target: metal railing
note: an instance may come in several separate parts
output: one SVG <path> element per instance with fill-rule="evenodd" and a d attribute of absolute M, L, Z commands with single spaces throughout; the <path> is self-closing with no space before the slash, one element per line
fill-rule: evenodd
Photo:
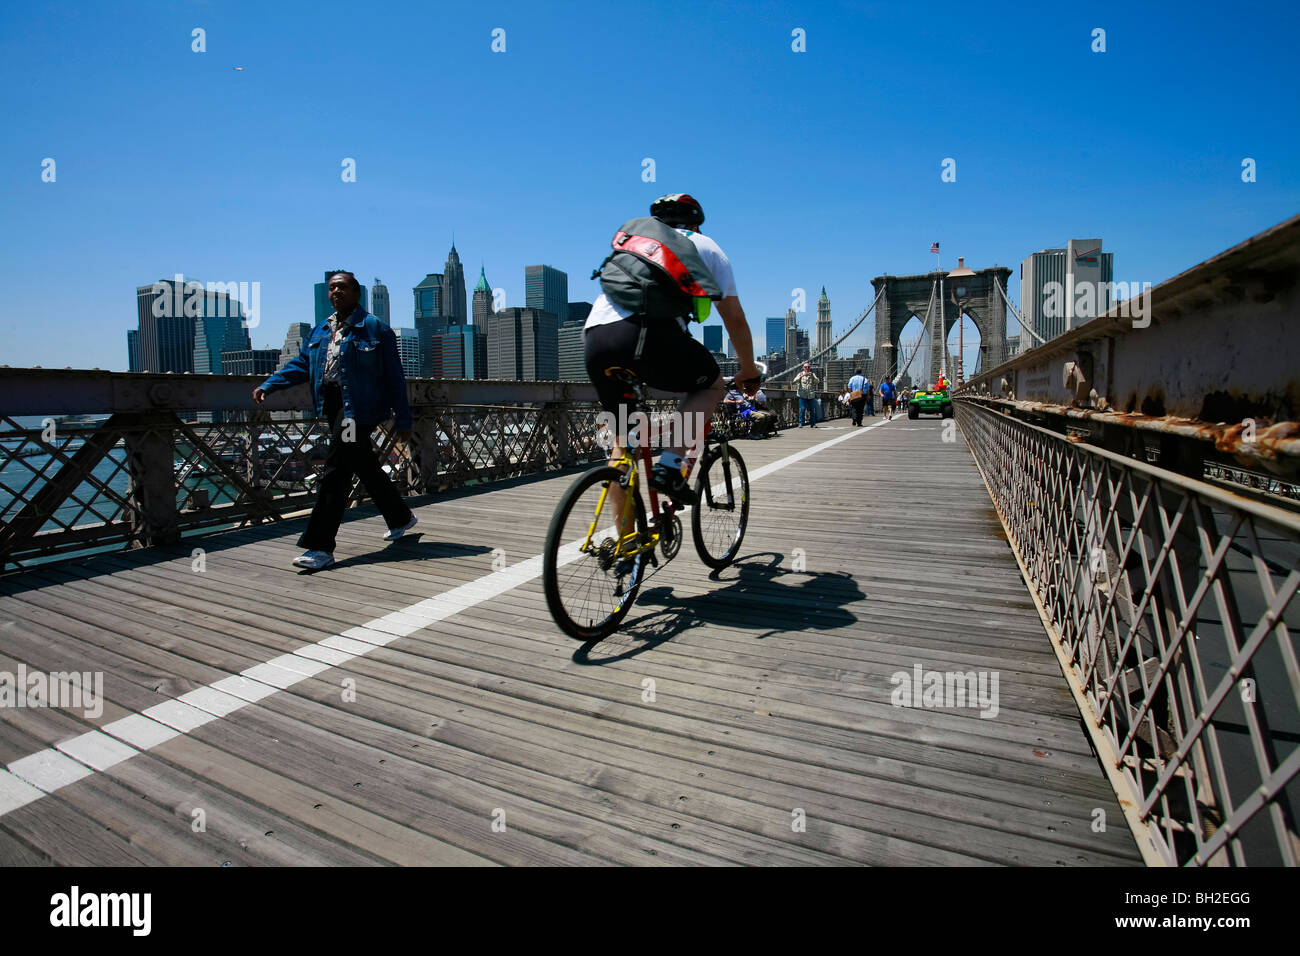
<path fill-rule="evenodd" d="M 1286 508 L 1021 420 L 1003 403 L 968 398 L 956 400 L 956 414 L 1059 655 L 1096 747 L 1149 862 L 1202 865 L 1295 865 L 1300 852 L 1296 815 L 1300 791 L 1300 679 L 1295 636 L 1300 630 L 1300 517 Z"/>
<path fill-rule="evenodd" d="M 40 560 L 98 550 L 176 543 L 183 536 L 275 520 L 311 507 L 328 440 L 329 425 L 310 414 L 305 386 L 270 395 L 264 408 L 255 410 L 249 397 L 261 377 L 169 375 L 0 368 L 0 571 Z M 605 455 L 597 440 L 595 391 L 590 385 L 574 383 L 416 380 L 407 384 L 415 422 L 411 442 L 400 445 L 383 425 L 370 438 L 403 494 L 422 494 L 578 465 Z M 769 392 L 769 406 L 785 426 L 796 423 L 799 405 L 792 392 Z M 845 411 L 829 395 L 821 402 L 823 417 L 839 417 Z M 676 407 L 676 398 L 661 394 L 651 409 Z"/>

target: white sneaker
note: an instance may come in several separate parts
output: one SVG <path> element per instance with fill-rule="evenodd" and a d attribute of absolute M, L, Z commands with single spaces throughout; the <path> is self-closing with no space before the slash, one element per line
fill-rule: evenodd
<path fill-rule="evenodd" d="M 417 524 L 418 520 L 417 516 L 412 514 L 411 520 L 403 527 L 388 530 L 383 536 L 384 541 L 395 541 L 401 538 L 403 535 Z"/>
<path fill-rule="evenodd" d="M 331 553 L 315 550 L 310 550 L 292 561 L 295 566 L 311 570 L 321 570 L 334 564 L 335 560 Z"/>

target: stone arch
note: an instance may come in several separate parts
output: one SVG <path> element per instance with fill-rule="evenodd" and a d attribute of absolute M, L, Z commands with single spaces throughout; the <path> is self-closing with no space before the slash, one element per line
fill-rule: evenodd
<path fill-rule="evenodd" d="M 924 319 L 935 284 L 943 280 L 943 300 L 940 304 L 944 326 L 940 333 L 931 335 L 929 368 L 920 370 L 932 383 L 945 366 L 944 345 L 961 312 L 969 316 L 979 331 L 982 355 L 1001 357 L 1006 351 L 1006 307 L 1003 298 L 1012 269 L 996 266 L 976 271 L 972 276 L 948 280 L 946 271 L 904 276 L 881 275 L 872 280 L 874 294 L 880 297 L 876 309 L 875 348 L 873 352 L 873 381 L 885 374 L 896 374 L 896 357 L 899 334 L 914 313 Z M 966 290 L 960 302 L 953 300 L 957 287 Z M 968 379 L 974 369 L 966 369 L 965 373 Z M 914 362 L 912 370 L 914 377 L 918 371 Z M 956 370 L 947 370 L 951 379 Z"/>

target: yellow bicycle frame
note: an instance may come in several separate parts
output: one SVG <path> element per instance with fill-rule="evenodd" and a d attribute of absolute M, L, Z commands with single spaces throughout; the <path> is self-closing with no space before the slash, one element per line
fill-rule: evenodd
<path fill-rule="evenodd" d="M 638 545 L 638 533 L 636 527 L 634 498 L 638 496 L 639 471 L 632 456 L 625 449 L 623 458 L 611 467 L 621 468 L 627 465 L 630 469 L 630 476 L 625 493 L 623 513 L 620 517 L 618 527 L 627 528 L 630 522 L 632 531 L 621 536 L 615 552 L 614 558 L 628 558 L 647 551 L 652 551 L 659 543 L 660 535 L 657 530 L 651 531 L 648 542 Z M 594 516 L 580 550 L 584 553 L 590 553 L 593 537 L 600 522 L 600 518 L 609 493 L 610 486 L 607 482 L 597 502 Z"/>

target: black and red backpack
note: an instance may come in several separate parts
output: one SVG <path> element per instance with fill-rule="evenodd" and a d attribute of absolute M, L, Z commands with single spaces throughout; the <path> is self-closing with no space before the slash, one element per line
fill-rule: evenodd
<path fill-rule="evenodd" d="M 723 293 L 693 243 L 670 225 L 654 217 L 644 217 L 627 221 L 611 240 L 612 252 L 592 274 L 592 279 L 599 278 L 602 291 L 613 304 L 629 311 L 663 319 L 679 317 L 702 322 L 708 314 L 710 301 L 723 299 Z"/>

